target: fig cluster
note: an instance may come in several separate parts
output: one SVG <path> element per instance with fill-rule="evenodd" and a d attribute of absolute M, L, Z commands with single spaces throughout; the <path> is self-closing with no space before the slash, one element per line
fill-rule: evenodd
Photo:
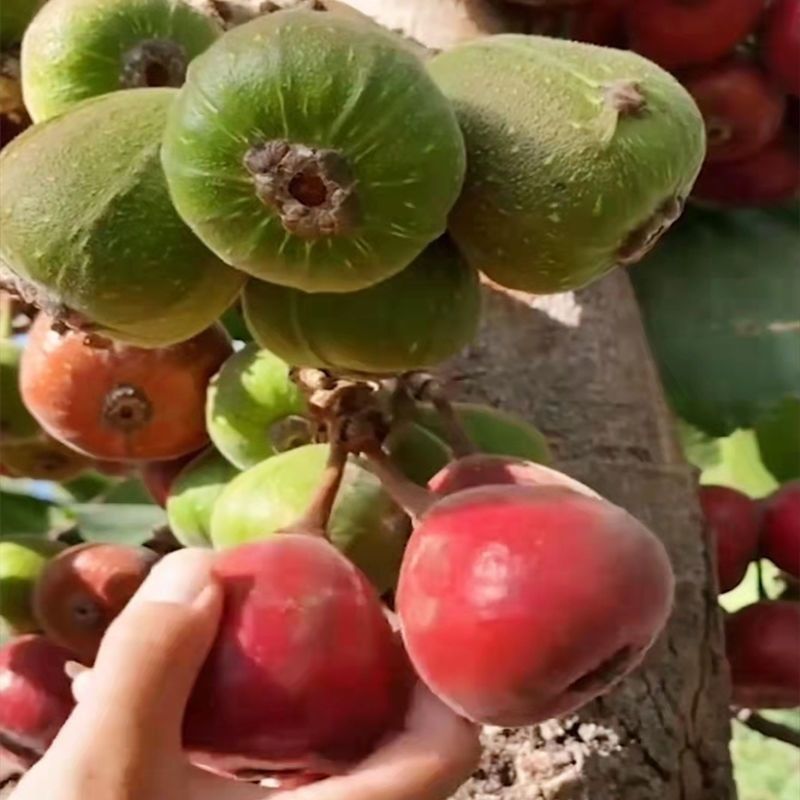
<path fill-rule="evenodd" d="M 265 13 L 239 26 L 227 26 L 178 0 L 49 0 L 10 46 L 21 43 L 20 100 L 33 122 L 0 153 L 0 380 L 0 465 L 9 477 L 66 482 L 91 470 L 138 476 L 165 513 L 170 547 L 213 547 L 224 600 L 223 620 L 187 707 L 183 746 L 196 764 L 234 778 L 284 772 L 323 776 L 347 770 L 403 726 L 413 687 L 420 680 L 456 713 L 477 723 L 521 727 L 574 711 L 609 691 L 641 664 L 668 622 L 675 589 L 670 559 L 660 539 L 627 512 L 552 467 L 547 438 L 531 423 L 494 406 L 456 400 L 427 372 L 471 344 L 480 323 L 481 283 L 543 294 L 575 289 L 642 258 L 678 218 L 701 170 L 709 127 L 691 94 L 671 73 L 637 53 L 524 34 L 497 34 L 433 55 L 357 13 L 323 3 Z M 155 545 L 134 546 L 82 530 L 80 519 L 66 537 L 4 539 L 2 620 L 14 636 L 0 651 L 1 738 L 27 766 L 42 755 L 71 708 L 64 663 L 92 664 L 105 635 L 160 556 Z M 732 130 L 721 151 L 748 158 L 751 136 L 770 137 L 781 127 L 782 98 L 772 98 L 771 112 Z M 32 309 L 24 346 L 13 334 L 12 301 Z"/>

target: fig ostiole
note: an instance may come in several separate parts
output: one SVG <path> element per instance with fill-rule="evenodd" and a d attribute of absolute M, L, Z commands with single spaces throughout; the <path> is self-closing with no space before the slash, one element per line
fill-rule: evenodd
<path fill-rule="evenodd" d="M 222 260 L 260 279 L 309 292 L 347 292 L 365 288 L 402 270 L 447 227 L 447 215 L 461 188 L 465 166 L 463 139 L 451 106 L 402 39 L 367 20 L 300 9 L 261 16 L 230 31 L 193 62 L 170 115 L 161 156 L 175 207 L 190 227 Z"/>
<path fill-rule="evenodd" d="M 178 87 L 183 84 L 189 62 L 219 37 L 222 31 L 216 20 L 182 0 L 49 0 L 26 31 L 22 49 L 24 99 L 36 123 L 64 112 L 82 100 L 124 89 Z"/>

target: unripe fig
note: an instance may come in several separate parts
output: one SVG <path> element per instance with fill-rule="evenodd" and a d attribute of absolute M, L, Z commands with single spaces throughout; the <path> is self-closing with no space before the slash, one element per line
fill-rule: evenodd
<path fill-rule="evenodd" d="M 73 450 L 45 433 L 41 433 L 34 439 L 8 444 L 0 443 L 0 462 L 11 477 L 60 482 L 71 480 L 92 467 L 92 462 L 85 456 Z"/>
<path fill-rule="evenodd" d="M 24 99 L 33 119 L 38 122 L 60 114 L 82 100 L 118 90 L 148 87 L 178 87 L 183 84 L 189 62 L 212 43 L 222 32 L 216 21 L 182 0 L 49 0 L 25 33 L 22 51 Z"/>
<path fill-rule="evenodd" d="M 40 431 L 39 425 L 24 405 L 19 388 L 19 365 L 23 348 L 14 340 L 1 340 L 0 345 L 0 444 L 16 443 L 36 437 Z"/>
<path fill-rule="evenodd" d="M 32 600 L 34 585 L 49 559 L 65 548 L 63 544 L 33 536 L 13 536 L 0 539 L 0 619 L 14 633 L 26 633 L 38 630 L 38 625 L 33 615 Z"/>
<path fill-rule="evenodd" d="M 211 520 L 211 541 L 216 548 L 228 548 L 272 537 L 300 517 L 311 502 L 325 469 L 328 451 L 328 445 L 307 445 L 270 458 L 233 479 L 216 501 Z M 381 593 L 394 585 L 407 535 L 407 519 L 382 488 L 379 480 L 352 456 L 347 463 L 328 527 L 330 541 L 363 571 Z"/>
<path fill-rule="evenodd" d="M 777 205 L 800 195 L 800 155 L 788 136 L 780 136 L 770 144 L 752 156 L 738 161 L 706 164 L 701 171 L 692 193 L 693 198 L 708 204 L 723 207 L 764 206 Z"/>
<path fill-rule="evenodd" d="M 699 493 L 700 503 L 710 534 L 715 546 L 719 592 L 726 593 L 736 587 L 743 579 L 750 563 L 759 557 L 759 532 L 760 516 L 756 504 L 746 495 L 731 488 L 720 486 L 707 485 L 700 487 Z"/>
<path fill-rule="evenodd" d="M 668 0 L 649 0 L 643 3 L 635 0 L 625 5 L 626 20 L 631 48 L 669 69 L 710 63 L 728 54 L 756 28 L 764 8 L 763 0 Z"/>
<path fill-rule="evenodd" d="M 262 16 L 229 32 L 190 65 L 187 80 L 171 112 L 161 156 L 177 210 L 195 232 L 221 259 L 263 280 L 312 292 L 342 292 L 360 290 L 402 270 L 432 241 L 445 231 L 447 215 L 461 188 L 465 163 L 463 140 L 452 108 L 430 79 L 418 58 L 398 37 L 368 22 L 341 15 L 298 10 Z"/>
<path fill-rule="evenodd" d="M 100 543 L 88 543 L 71 547 L 51 560 L 41 574 L 35 590 L 33 601 L 35 616 L 49 639 L 73 653 L 82 663 L 92 664 L 105 631 L 116 616 L 120 613 L 144 580 L 157 558 L 154 552 L 146 548 Z"/>
<path fill-rule="evenodd" d="M 21 386 L 24 401 L 44 429 L 70 447 L 98 459 L 123 461 L 172 459 L 198 450 L 207 443 L 204 414 L 206 388 L 211 377 L 232 351 L 230 340 L 222 327 L 215 325 L 188 341 L 161 349 L 146 349 L 120 344 L 97 346 L 86 343 L 82 334 L 70 331 L 60 333 L 52 328 L 52 319 L 41 313 L 34 324 L 22 359 Z"/>
<path fill-rule="evenodd" d="M 180 543 L 188 547 L 206 547 L 211 545 L 211 517 L 216 500 L 230 481 L 239 474 L 239 470 L 213 449 L 209 449 L 189 462 L 176 477 L 172 484 L 166 503 L 166 508 L 170 529 Z"/>
<path fill-rule="evenodd" d="M 734 705 L 747 708 L 794 708 L 800 705 L 800 603 L 785 601 L 764 601 L 747 606 L 727 618 L 725 623 L 726 641 L 726 653 L 731 671 Z"/>
<path fill-rule="evenodd" d="M 775 0 L 769 5 L 762 47 L 764 61 L 772 77 L 786 91 L 795 96 L 800 96 L 800 31 L 800 2 L 796 0 Z"/>
<path fill-rule="evenodd" d="M 144 89 L 116 92 L 86 101 L 59 117 L 29 129 L 7 146 L 0 156 L 0 215 L 3 231 L 0 247 L 5 282 L 12 284 L 19 293 L 67 325 L 145 347 L 163 346 L 189 339 L 213 323 L 236 297 L 245 277 L 212 255 L 180 220 L 171 203 L 158 156 L 166 114 L 176 92 L 170 89 Z"/>
<path fill-rule="evenodd" d="M 800 580 L 800 481 L 796 480 L 786 484 L 774 493 L 765 501 L 763 509 L 761 541 L 763 554 L 782 570 Z"/>
<path fill-rule="evenodd" d="M 299 389 L 289 378 L 289 366 L 276 355 L 251 343 L 230 357 L 211 381 L 208 388 L 206 406 L 206 422 L 208 433 L 217 450 L 239 469 L 247 469 L 275 454 L 310 442 L 312 437 L 310 422 L 303 416 L 307 406 Z"/>
<path fill-rule="evenodd" d="M 163 508 L 165 508 L 171 488 L 178 475 L 185 466 L 198 456 L 199 452 L 191 452 L 174 459 L 162 461 L 152 461 L 143 463 L 139 469 L 139 475 L 144 486 L 155 502 Z"/>
<path fill-rule="evenodd" d="M 340 374 L 391 374 L 434 366 L 457 352 L 471 340 L 476 333 L 480 314 L 480 289 L 477 271 L 466 264 L 457 249 L 447 239 L 441 239 L 431 245 L 404 270 L 379 284 L 351 293 L 307 293 L 299 290 L 252 280 L 245 287 L 243 302 L 248 327 L 258 342 L 293 365 L 326 368 Z"/>
<path fill-rule="evenodd" d="M 0 7 L 0 46 L 4 50 L 21 42 L 26 29 L 42 4 L 44 0 L 5 0 Z"/>
<path fill-rule="evenodd" d="M 406 662 L 376 594 L 362 573 L 320 536 L 287 533 L 273 539 L 237 548 L 221 554 L 213 570 L 225 593 L 224 613 L 216 639 L 192 693 L 184 723 L 184 744 L 188 750 L 232 772 L 242 769 L 295 769 L 322 773 L 337 772 L 368 754 L 379 739 L 401 723 L 407 707 L 410 676 Z"/>
<path fill-rule="evenodd" d="M 527 725 L 570 712 L 605 692 L 639 663 L 665 624 L 671 608 L 674 581 L 668 558 L 661 542 L 628 513 L 587 491 L 580 493 L 560 485 L 493 485 L 459 491 L 434 503 L 420 518 L 406 550 L 398 586 L 397 606 L 407 650 L 417 673 L 434 692 L 460 714 L 479 722 L 511 727 Z"/>
<path fill-rule="evenodd" d="M 43 755 L 70 714 L 74 705 L 70 681 L 65 672 L 65 666 L 70 657 L 69 653 L 39 635 L 26 635 L 11 640 L 0 648 L 0 738 L 3 748 L 19 758 L 26 767 L 31 765 Z"/>
<path fill-rule="evenodd" d="M 690 96 L 672 76 L 636 54 L 548 38 L 508 34 L 476 40 L 434 57 L 428 64 L 434 79 L 454 104 L 465 138 L 469 163 L 464 189 L 450 216 L 450 231 L 469 262 L 501 286 L 536 293 L 553 293 L 583 286 L 619 265 L 633 264 L 645 255 L 679 215 L 704 158 L 703 120 Z"/>
<path fill-rule="evenodd" d="M 475 403 L 456 402 L 452 404 L 457 416 L 466 434 L 477 450 L 483 453 L 510 456 L 545 464 L 551 463 L 552 457 L 546 438 L 536 427 L 512 413 L 486 405 Z M 431 404 L 419 403 L 414 420 L 442 438 L 446 438 L 446 432 L 442 424 L 441 416 Z"/>
<path fill-rule="evenodd" d="M 696 101 L 705 121 L 707 141 L 707 162 L 735 161 L 753 155 L 771 142 L 779 133 L 786 109 L 785 97 L 769 80 L 761 69 L 743 60 L 731 59 L 724 62 L 692 71 L 684 76 L 683 83 Z"/>

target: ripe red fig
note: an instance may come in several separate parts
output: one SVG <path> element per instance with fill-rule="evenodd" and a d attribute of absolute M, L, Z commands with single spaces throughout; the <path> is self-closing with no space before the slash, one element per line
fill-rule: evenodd
<path fill-rule="evenodd" d="M 146 489 L 156 503 L 163 508 L 165 508 L 170 491 L 175 480 L 186 465 L 199 456 L 199 450 L 168 461 L 153 461 L 142 464 L 140 468 L 140 477 Z"/>
<path fill-rule="evenodd" d="M 726 619 L 726 651 L 731 671 L 734 705 L 747 708 L 790 708 L 800 706 L 800 603 L 785 601 L 765 601 L 749 605 Z"/>
<path fill-rule="evenodd" d="M 796 578 L 800 578 L 800 481 L 793 481 L 783 486 L 768 498 L 764 505 L 762 528 L 762 553 L 781 569 Z"/>
<path fill-rule="evenodd" d="M 0 648 L 0 745 L 24 768 L 31 766 L 46 750 L 69 715 L 74 705 L 70 682 L 64 670 L 66 662 L 71 658 L 69 653 L 39 635 L 25 635 L 12 640 Z"/>
<path fill-rule="evenodd" d="M 369 452 L 372 464 L 389 490 L 417 521 L 403 560 L 397 593 L 397 607 L 407 651 L 418 674 L 433 692 L 460 714 L 475 721 L 509 727 L 528 725 L 575 710 L 601 694 L 638 665 L 665 624 L 671 608 L 674 581 L 667 554 L 661 542 L 632 516 L 566 476 L 538 465 L 495 457 L 471 456 L 456 462 L 449 474 L 436 476 L 430 484 L 453 490 L 443 499 L 404 480 L 379 453 Z M 473 486 L 483 478 L 495 484 L 459 489 L 457 483 Z"/>
<path fill-rule="evenodd" d="M 105 631 L 113 620 L 122 610 L 138 588 L 157 559 L 153 551 L 143 548 L 101 543 L 89 543 L 71 547 L 51 560 L 41 574 L 34 593 L 34 612 L 45 634 L 53 641 L 67 649 L 86 665 L 93 662 Z"/>
<path fill-rule="evenodd" d="M 766 65 L 772 77 L 788 92 L 796 96 L 800 96 L 800 0 L 775 0 L 769 6 L 762 48 Z"/>
<path fill-rule="evenodd" d="M 700 504 L 710 533 L 715 543 L 719 592 L 726 593 L 736 587 L 743 579 L 750 562 L 758 558 L 760 519 L 757 506 L 749 497 L 738 491 L 722 486 L 701 486 L 699 492 Z"/>
<path fill-rule="evenodd" d="M 364 575 L 321 536 L 285 532 L 277 537 L 221 553 L 214 570 L 226 593 L 223 617 L 216 640 L 193 691 L 185 720 L 184 743 L 196 760 L 232 774 L 240 770 L 302 770 L 329 774 L 365 756 L 383 735 L 402 721 L 407 705 L 410 680 L 406 662 L 376 594 Z"/>

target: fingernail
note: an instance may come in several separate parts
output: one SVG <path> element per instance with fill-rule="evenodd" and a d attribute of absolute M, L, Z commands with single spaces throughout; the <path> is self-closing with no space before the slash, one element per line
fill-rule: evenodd
<path fill-rule="evenodd" d="M 187 605 L 192 603 L 209 584 L 211 580 L 212 558 L 210 553 L 197 550 L 182 550 L 165 557 L 153 568 L 135 596 L 134 601 L 173 603 Z"/>
<path fill-rule="evenodd" d="M 82 673 L 90 669 L 77 661 L 69 660 L 64 664 L 64 671 L 66 675 L 70 680 L 74 680 Z"/>

